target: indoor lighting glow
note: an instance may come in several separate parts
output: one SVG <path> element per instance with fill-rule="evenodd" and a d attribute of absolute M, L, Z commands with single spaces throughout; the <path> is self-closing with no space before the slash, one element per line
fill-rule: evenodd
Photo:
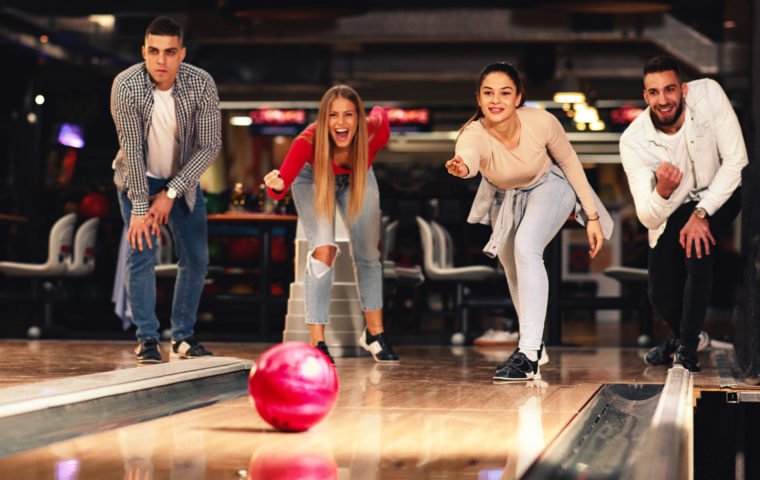
<path fill-rule="evenodd" d="M 39 94 L 35 96 L 35 103 L 38 105 L 43 105 L 45 102 L 45 98 L 43 95 Z"/>
<path fill-rule="evenodd" d="M 596 121 L 589 124 L 589 129 L 593 131 L 599 131 L 604 130 L 606 126 L 604 122 L 600 120 Z"/>
<path fill-rule="evenodd" d="M 582 108 L 576 108 L 576 114 L 573 119 L 577 123 L 590 123 L 597 122 L 599 119 L 597 111 L 595 107 L 590 107 L 586 106 Z"/>
<path fill-rule="evenodd" d="M 107 30 L 113 30 L 115 23 L 115 19 L 114 15 L 109 15 L 89 15 L 88 18 L 89 21 L 96 24 L 101 28 Z"/>
<path fill-rule="evenodd" d="M 248 126 L 252 125 L 252 118 L 249 116 L 235 116 L 230 118 L 230 124 L 234 126 Z"/>
<path fill-rule="evenodd" d="M 556 92 L 553 97 L 553 101 L 557 103 L 569 104 L 571 103 L 573 104 L 584 103 L 586 99 L 584 94 L 579 92 Z"/>

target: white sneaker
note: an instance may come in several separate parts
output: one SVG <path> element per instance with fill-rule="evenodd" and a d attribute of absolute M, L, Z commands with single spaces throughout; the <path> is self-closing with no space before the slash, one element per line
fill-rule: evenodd
<path fill-rule="evenodd" d="M 518 343 L 519 337 L 519 332 L 509 332 L 501 330 L 488 329 L 485 333 L 473 341 L 474 345 L 490 346 L 513 345 Z"/>

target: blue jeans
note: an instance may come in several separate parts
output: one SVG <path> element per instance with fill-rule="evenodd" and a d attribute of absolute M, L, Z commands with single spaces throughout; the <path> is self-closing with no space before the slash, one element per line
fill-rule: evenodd
<path fill-rule="evenodd" d="M 497 256 L 505 269 L 510 294 L 518 316 L 520 332 L 519 347 L 523 349 L 538 350 L 541 345 L 548 301 L 548 277 L 543 259 L 544 250 L 548 244 L 558 233 L 572 211 L 577 200 L 575 193 L 568 181 L 550 172 L 544 181 L 521 189 L 527 193 L 528 197 L 524 214 L 516 229 L 512 224 L 504 227 L 509 229 L 504 245 Z M 497 197 L 491 208 L 491 221 L 494 225 L 502 201 Z"/>
<path fill-rule="evenodd" d="M 208 262 L 208 241 L 205 203 L 199 185 L 197 187 L 195 207 L 191 212 L 183 199 L 179 198 L 175 201 L 169 215 L 168 225 L 172 234 L 178 260 L 178 273 L 175 283 L 171 319 L 173 340 L 180 341 L 193 335 L 196 316 L 207 271 Z M 132 310 L 133 321 L 137 328 L 136 335 L 139 340 L 158 339 L 160 325 L 155 312 L 156 292 L 155 266 L 157 261 L 155 249 L 157 245 L 156 237 L 151 233 L 152 250 L 145 245 L 143 250 L 129 248 L 126 267 L 127 271 L 127 293 Z M 118 196 L 125 225 L 129 225 L 132 208 L 132 204 L 126 193 L 119 191 Z M 164 189 L 169 180 L 148 177 L 149 194 L 153 195 Z"/>
<path fill-rule="evenodd" d="M 335 175 L 335 191 L 336 205 L 345 219 L 351 242 L 351 254 L 353 258 L 363 312 L 382 309 L 382 269 L 379 250 L 380 226 L 379 188 L 373 171 L 371 167 L 367 173 L 366 191 L 361 213 L 355 221 L 347 220 L 346 213 L 350 190 L 349 175 Z M 304 283 L 306 320 L 306 324 L 327 324 L 329 320 L 330 300 L 334 274 L 334 261 L 329 267 L 313 258 L 314 248 L 325 245 L 331 245 L 336 247 L 336 258 L 339 253 L 335 240 L 335 228 L 334 223 L 325 218 L 318 217 L 314 205 L 314 174 L 313 167 L 307 163 L 298 174 L 291 187 L 299 219 L 306 233 L 309 246 Z"/>

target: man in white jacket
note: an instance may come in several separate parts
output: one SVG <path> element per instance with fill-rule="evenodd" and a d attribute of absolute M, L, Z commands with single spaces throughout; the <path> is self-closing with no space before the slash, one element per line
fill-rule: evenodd
<path fill-rule="evenodd" d="M 737 117 L 725 93 L 717 82 L 706 78 L 684 83 L 679 63 L 671 57 L 657 55 L 644 64 L 644 97 L 649 107 L 636 118 L 622 135 L 620 142 L 621 160 L 627 176 L 639 219 L 649 232 L 649 296 L 654 308 L 670 326 L 673 335 L 647 353 L 645 360 L 650 365 L 667 364 L 675 352 L 674 362 L 693 372 L 700 371 L 697 354 L 698 337 L 703 325 L 712 290 L 714 257 L 713 248 L 719 235 L 727 229 L 736 217 L 740 208 L 741 171 L 748 161 L 745 144 Z"/>

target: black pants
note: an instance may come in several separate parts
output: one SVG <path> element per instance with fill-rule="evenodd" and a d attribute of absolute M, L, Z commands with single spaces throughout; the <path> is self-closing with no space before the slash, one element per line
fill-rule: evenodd
<path fill-rule="evenodd" d="M 696 206 L 697 202 L 690 202 L 683 205 L 671 214 L 664 230 L 655 247 L 649 249 L 648 263 L 649 279 L 649 298 L 656 312 L 660 314 L 682 344 L 696 352 L 699 334 L 702 329 L 712 293 L 715 252 L 719 245 L 710 245 L 710 255 L 703 255 L 699 260 L 692 246 L 692 258 L 687 258 L 685 249 L 679 243 L 680 232 Z M 741 207 L 741 195 L 739 187 L 724 205 L 709 218 L 710 230 L 717 243 L 720 235 L 726 231 L 736 217 Z"/>

